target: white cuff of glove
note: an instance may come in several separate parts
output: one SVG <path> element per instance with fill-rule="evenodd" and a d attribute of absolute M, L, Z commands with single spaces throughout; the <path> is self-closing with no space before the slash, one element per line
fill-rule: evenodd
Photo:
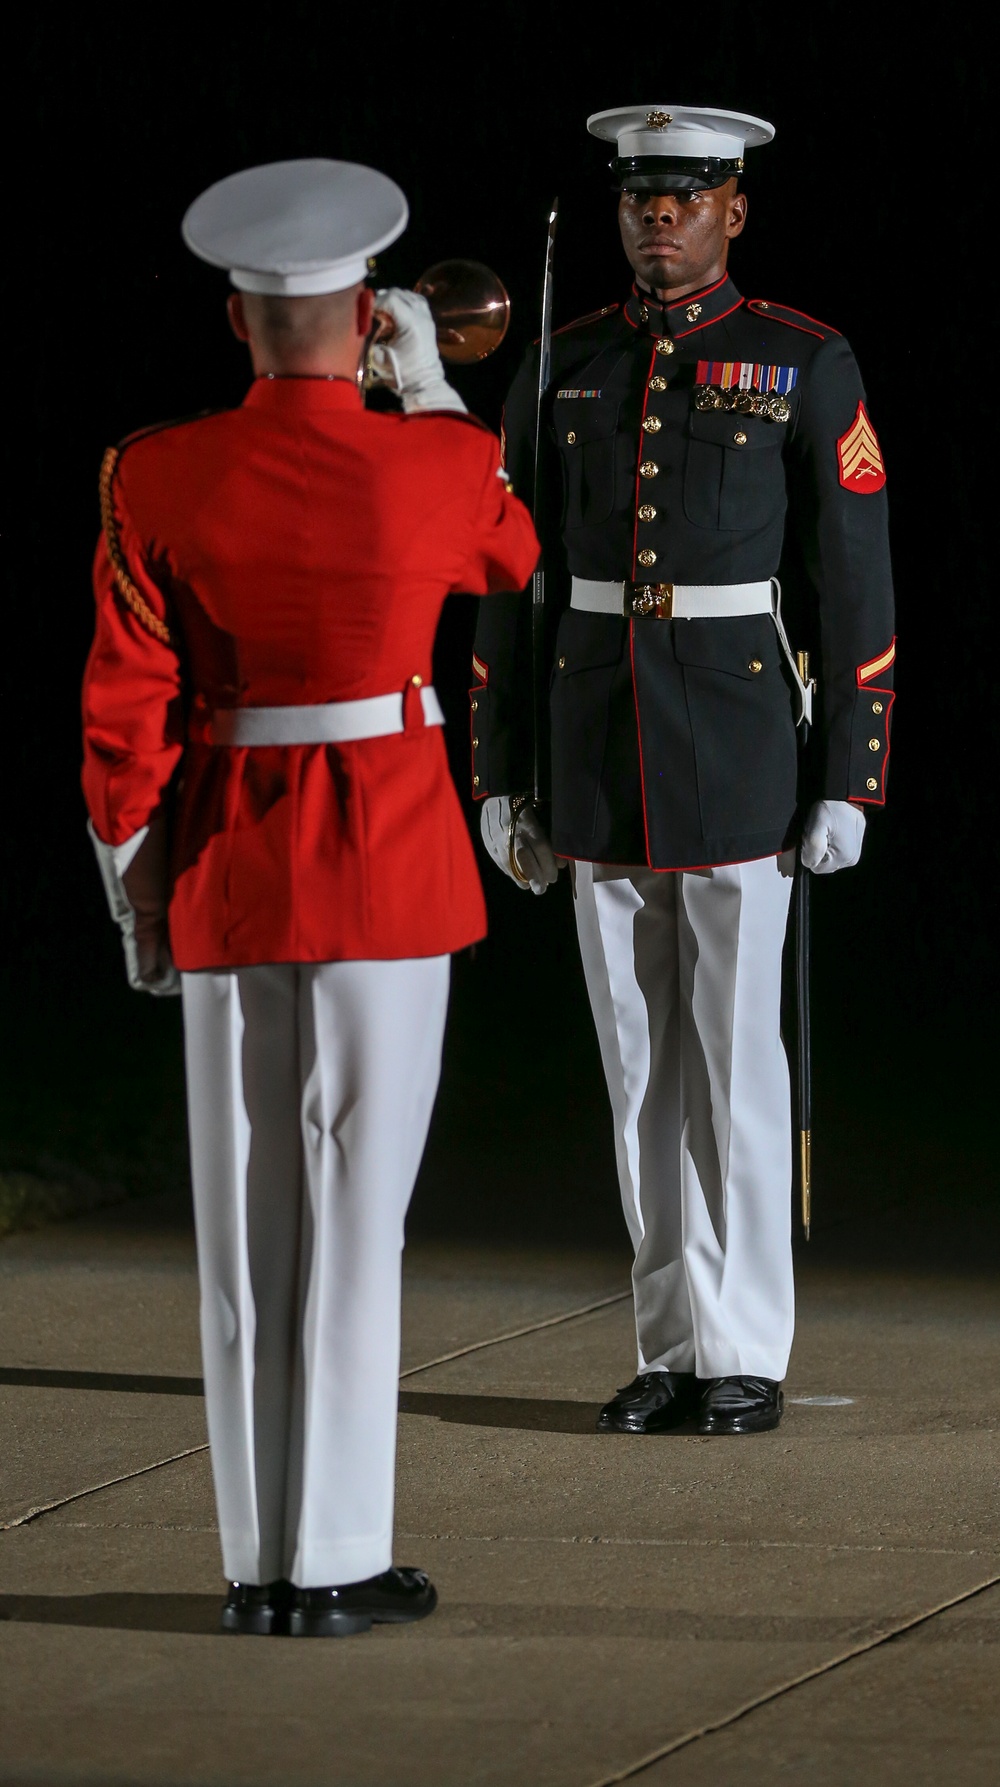
<path fill-rule="evenodd" d="M 111 916 L 121 932 L 128 984 L 133 990 L 146 992 L 158 996 L 173 996 L 181 992 L 180 975 L 173 964 L 156 979 L 144 978 L 140 972 L 135 913 L 126 893 L 122 878 L 148 835 L 149 827 L 143 826 L 121 846 L 109 846 L 99 838 L 92 823 L 88 820 L 88 830 L 95 852 Z"/>
<path fill-rule="evenodd" d="M 375 343 L 370 359 L 374 377 L 400 394 L 406 413 L 427 409 L 450 410 L 465 413 L 467 408 L 460 396 L 447 382 L 438 349 L 436 327 L 427 301 L 421 294 L 396 288 L 386 288 L 375 293 L 376 308 L 392 317 L 394 328 L 391 344 Z"/>
<path fill-rule="evenodd" d="M 812 805 L 806 820 L 800 851 L 802 866 L 816 874 L 828 874 L 857 863 L 861 854 L 865 825 L 865 815 L 849 802 L 823 800 Z"/>
<path fill-rule="evenodd" d="M 535 896 L 543 894 L 558 878 L 558 864 L 550 843 L 533 807 L 525 805 L 518 814 L 514 834 L 514 851 L 518 866 Z M 525 881 L 518 881 L 510 864 L 510 841 L 511 799 L 505 796 L 488 798 L 483 804 L 481 815 L 481 833 L 488 852 L 501 870 L 523 889 Z"/>

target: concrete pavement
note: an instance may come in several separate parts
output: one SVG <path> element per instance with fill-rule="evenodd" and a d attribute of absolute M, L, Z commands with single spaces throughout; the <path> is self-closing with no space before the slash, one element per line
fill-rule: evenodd
<path fill-rule="evenodd" d="M 800 1320 L 782 1428 L 749 1441 L 704 1440 L 692 1432 L 646 1440 L 594 1434 L 596 1405 L 634 1370 L 625 1256 L 419 1244 L 408 1255 L 396 1557 L 431 1569 L 442 1605 L 427 1624 L 335 1643 L 225 1638 L 215 1632 L 221 1586 L 199 1376 L 193 1248 L 183 1203 L 151 1199 L 0 1243 L 0 1398 L 4 1432 L 0 1497 L 0 1783 L 93 1787 L 600 1787 L 623 1780 L 683 1787 L 983 1782 L 999 1767 L 1000 1547 L 996 1499 L 1000 1390 L 1000 1328 L 994 1279 L 975 1270 L 849 1266 L 820 1246 L 800 1269 Z"/>

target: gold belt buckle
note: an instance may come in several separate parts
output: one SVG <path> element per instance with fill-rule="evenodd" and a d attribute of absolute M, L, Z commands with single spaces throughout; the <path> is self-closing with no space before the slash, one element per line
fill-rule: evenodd
<path fill-rule="evenodd" d="M 633 587 L 632 613 L 642 616 L 654 616 L 659 619 L 671 619 L 673 615 L 674 587 L 672 583 L 659 583 Z"/>

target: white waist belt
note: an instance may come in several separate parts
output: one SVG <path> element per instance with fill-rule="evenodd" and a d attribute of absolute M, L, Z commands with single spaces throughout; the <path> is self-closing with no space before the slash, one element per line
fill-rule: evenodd
<path fill-rule="evenodd" d="M 322 704 L 273 707 L 247 707 L 215 710 L 209 724 L 209 743 L 218 746 L 284 746 L 350 742 L 404 732 L 403 695 L 397 692 L 374 697 Z M 434 687 L 426 686 L 419 689 L 425 725 L 438 727 L 445 721 Z"/>
<path fill-rule="evenodd" d="M 571 607 L 583 611 L 621 616 L 631 613 L 677 619 L 730 617 L 772 612 L 774 605 L 771 581 L 701 586 L 656 583 L 628 585 L 621 581 L 596 581 L 572 577 Z"/>
<path fill-rule="evenodd" d="M 667 619 L 724 618 L 770 613 L 800 698 L 799 724 L 812 722 L 812 683 L 802 679 L 781 618 L 781 591 L 778 579 L 740 584 L 693 586 L 665 583 L 633 584 L 622 581 L 598 581 L 572 577 L 571 608 L 582 611 L 625 617 L 632 614 Z"/>

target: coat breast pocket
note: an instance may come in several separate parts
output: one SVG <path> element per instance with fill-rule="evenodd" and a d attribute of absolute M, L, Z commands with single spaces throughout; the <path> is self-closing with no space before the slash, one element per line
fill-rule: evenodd
<path fill-rule="evenodd" d="M 553 424 L 563 472 L 565 495 L 565 524 L 570 529 L 597 525 L 607 520 L 613 512 L 615 497 L 615 440 L 620 409 L 616 402 L 598 398 L 557 398 L 554 405 Z"/>
<path fill-rule="evenodd" d="M 770 525 L 785 512 L 786 500 L 783 456 L 784 425 L 732 412 L 691 412 L 688 421 L 683 486 L 683 505 L 686 518 L 696 526 L 718 530 L 745 531 Z"/>

